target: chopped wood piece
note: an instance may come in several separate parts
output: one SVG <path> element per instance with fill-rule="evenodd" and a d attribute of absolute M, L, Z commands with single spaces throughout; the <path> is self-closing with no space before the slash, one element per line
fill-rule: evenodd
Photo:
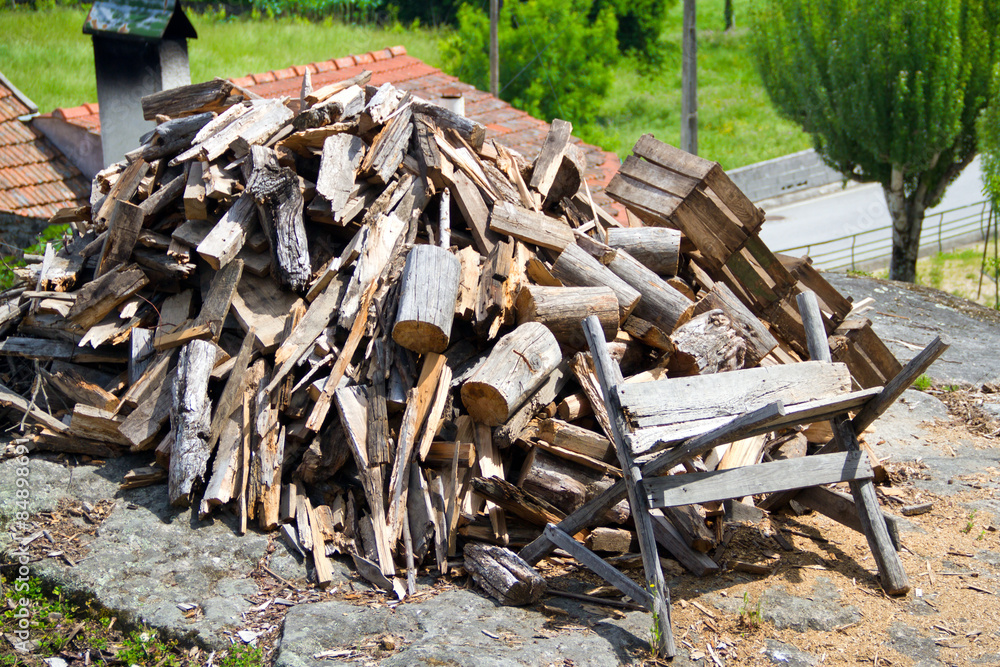
<path fill-rule="evenodd" d="M 238 255 L 257 219 L 257 213 L 253 196 L 245 191 L 226 212 L 205 238 L 197 246 L 197 251 L 214 269 L 218 270 L 225 266 Z"/>
<path fill-rule="evenodd" d="M 671 337 L 676 347 L 670 361 L 671 374 L 676 376 L 701 374 L 708 375 L 743 368 L 745 361 L 746 340 L 738 335 L 729 318 L 725 316 L 721 310 L 713 310 L 698 316 L 677 329 Z"/>
<path fill-rule="evenodd" d="M 528 285 L 521 290 L 516 302 L 519 323 L 535 321 L 544 324 L 562 344 L 578 349 L 586 345 L 580 322 L 589 315 L 598 315 L 608 341 L 613 340 L 618 333 L 619 315 L 618 301 L 613 291 L 607 287 L 545 287 Z"/>
<path fill-rule="evenodd" d="M 448 348 L 461 276 L 461 262 L 453 254 L 442 248 L 422 245 L 412 247 L 408 254 L 400 281 L 399 306 L 392 332 L 393 340 L 398 344 L 420 354 L 430 352 L 441 353 Z"/>
<path fill-rule="evenodd" d="M 98 323 L 116 307 L 144 287 L 149 281 L 141 269 L 135 264 L 118 266 L 86 285 L 76 292 L 77 298 L 67 317 L 83 328 L 88 329 Z"/>
<path fill-rule="evenodd" d="M 620 323 L 624 321 L 638 305 L 641 295 L 637 289 L 619 277 L 608 268 L 577 245 L 573 244 L 566 247 L 552 266 L 552 275 L 567 285 L 602 287 L 610 287 L 618 298 Z"/>
<path fill-rule="evenodd" d="M 505 606 L 515 606 L 533 604 L 539 600 L 545 591 L 545 581 L 531 566 L 513 552 L 502 547 L 470 543 L 465 546 L 465 567 L 478 585 Z"/>
<path fill-rule="evenodd" d="M 660 275 L 673 276 L 677 274 L 680 255 L 681 233 L 675 229 L 652 227 L 640 227 L 638 228 L 617 228 L 609 229 L 607 235 L 607 243 L 610 247 L 624 251 L 651 270 Z"/>
<path fill-rule="evenodd" d="M 169 477 L 169 494 L 171 505 L 188 506 L 191 501 L 191 494 L 194 483 L 204 475 L 210 454 L 207 443 L 210 427 L 210 415 L 211 407 L 208 397 L 208 380 L 216 355 L 213 343 L 198 340 L 189 343 L 178 356 L 177 379 L 173 387 L 173 399 L 170 414 L 173 438 L 170 460 Z"/>
<path fill-rule="evenodd" d="M 489 230 L 506 235 L 528 243 L 560 252 L 576 241 L 572 229 L 563 221 L 505 202 L 498 202 L 494 207 L 489 220 Z"/>
<path fill-rule="evenodd" d="M 520 325 L 512 332 L 499 340 L 482 366 L 462 385 L 461 396 L 464 405 L 474 420 L 492 426 L 501 425 L 540 386 L 550 372 L 559 364 L 561 357 L 557 340 L 547 328 L 535 321 Z"/>
<path fill-rule="evenodd" d="M 143 97 L 141 101 L 144 120 L 154 120 L 159 116 L 177 117 L 183 115 L 211 111 L 220 111 L 226 108 L 226 103 L 234 89 L 234 85 L 226 79 L 216 78 L 210 81 L 182 86 L 157 92 Z"/>
<path fill-rule="evenodd" d="M 255 198 L 262 225 L 270 243 L 274 274 L 280 285 L 300 292 L 306 288 L 312 271 L 307 238 L 302 217 L 303 203 L 298 178 L 290 168 L 279 166 L 276 154 L 272 150 L 254 145 L 251 150 L 252 171 L 247 182 L 247 191 Z"/>

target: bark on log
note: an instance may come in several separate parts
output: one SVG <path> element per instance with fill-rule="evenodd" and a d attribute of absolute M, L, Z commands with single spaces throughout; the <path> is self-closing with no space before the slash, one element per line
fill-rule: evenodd
<path fill-rule="evenodd" d="M 533 604 L 540 599 L 546 588 L 544 579 L 527 563 L 514 553 L 503 547 L 471 543 L 465 546 L 465 567 L 479 586 L 503 605 L 510 606 Z"/>
<path fill-rule="evenodd" d="M 484 363 L 462 386 L 461 395 L 464 405 L 475 421 L 492 426 L 498 426 L 506 421 L 511 415 L 544 381 L 547 376 L 561 362 L 561 354 L 557 340 L 544 325 L 530 321 L 520 326 L 499 340 Z"/>
<path fill-rule="evenodd" d="M 531 285 L 522 288 L 516 303 L 519 323 L 530 322 L 540 322 L 550 329 L 560 343 L 579 349 L 586 345 L 580 322 L 591 314 L 598 316 L 607 341 L 613 340 L 618 332 L 619 316 L 618 301 L 613 291 L 607 287 L 547 287 Z"/>
<path fill-rule="evenodd" d="M 307 287 L 312 271 L 307 239 L 303 221 L 303 201 L 298 178 L 292 170 L 278 165 L 276 154 L 273 150 L 254 145 L 251 150 L 253 172 L 248 176 L 247 189 L 256 201 L 262 224 L 271 246 L 272 270 L 280 285 L 295 291 L 302 291 Z"/>
<path fill-rule="evenodd" d="M 680 254 L 681 233 L 673 229 L 662 227 L 639 227 L 635 228 L 612 228 L 607 231 L 607 245 L 613 248 L 623 250 L 652 271 L 661 275 L 673 276 L 677 274 Z"/>
<path fill-rule="evenodd" d="M 695 304 L 667 283 L 652 271 L 644 266 L 624 251 L 616 251 L 607 266 L 612 272 L 635 289 L 641 294 L 641 299 L 635 309 L 635 315 L 652 323 L 668 334 L 690 319 L 693 313 Z"/>
<path fill-rule="evenodd" d="M 211 406 L 208 397 L 208 382 L 216 357 L 216 346 L 208 341 L 195 340 L 188 344 L 181 352 L 178 359 L 177 376 L 173 390 L 173 406 L 170 413 L 173 438 L 170 460 L 169 477 L 169 497 L 172 505 L 185 507 L 190 504 L 190 496 L 194 482 L 204 475 L 209 457 L 208 440 L 210 429 Z"/>
<path fill-rule="evenodd" d="M 744 364 L 746 345 L 746 341 L 737 334 L 728 317 L 720 310 L 712 310 L 695 318 L 675 331 L 672 338 L 676 346 L 676 350 L 670 361 L 669 368 L 673 376 L 686 375 L 707 375 L 742 368 Z"/>
<path fill-rule="evenodd" d="M 392 337 L 397 344 L 420 354 L 431 352 L 440 353 L 448 348 L 461 276 L 461 263 L 457 257 L 443 248 L 425 245 L 413 246 L 408 254 L 401 278 L 399 304 L 395 323 L 392 330 Z"/>
<path fill-rule="evenodd" d="M 641 296 L 639 291 L 617 276 L 609 269 L 577 245 L 571 244 L 566 247 L 552 266 L 552 275 L 566 285 L 601 287 L 609 287 L 615 292 L 619 306 L 619 319 L 622 323 L 637 306 Z"/>

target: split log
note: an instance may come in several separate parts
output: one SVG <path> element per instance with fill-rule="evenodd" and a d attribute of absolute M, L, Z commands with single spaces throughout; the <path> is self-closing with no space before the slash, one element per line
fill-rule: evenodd
<path fill-rule="evenodd" d="M 494 426 L 502 424 L 544 381 L 546 377 L 562 360 L 557 340 L 548 329 L 539 323 L 530 322 L 521 325 L 499 340 L 484 363 L 462 386 L 461 393 L 463 404 L 475 421 Z"/>
<path fill-rule="evenodd" d="M 500 448 L 506 448 L 521 436 L 531 420 L 546 406 L 554 402 L 572 376 L 566 363 L 562 361 L 547 377 L 539 387 L 524 403 L 504 424 L 494 430 L 494 440 Z"/>
<path fill-rule="evenodd" d="M 644 266 L 624 251 L 618 250 L 607 264 L 610 270 L 640 293 L 642 297 L 635 310 L 637 316 L 654 324 L 665 332 L 670 333 L 690 319 L 694 310 L 694 303 L 649 269 Z"/>
<path fill-rule="evenodd" d="M 555 181 L 571 138 L 572 124 L 560 119 L 554 119 L 551 125 L 538 157 L 536 158 L 529 185 L 541 194 L 543 198 L 547 197 L 550 189 Z"/>
<path fill-rule="evenodd" d="M 74 435 L 82 438 L 126 447 L 130 444 L 129 440 L 122 435 L 119 429 L 124 419 L 110 411 L 83 404 L 77 404 L 73 410 L 70 425 L 70 430 Z"/>
<path fill-rule="evenodd" d="M 350 134 L 335 134 L 327 138 L 324 143 L 316 185 L 317 198 L 321 199 L 330 209 L 335 219 L 340 211 L 346 206 L 354 189 L 357 175 L 365 154 L 365 145 L 361 138 Z"/>
<path fill-rule="evenodd" d="M 587 547 L 593 551 L 617 554 L 629 553 L 634 539 L 634 534 L 630 531 L 625 529 L 604 527 L 597 527 L 590 532 L 585 543 Z"/>
<path fill-rule="evenodd" d="M 116 267 L 100 277 L 88 283 L 76 293 L 76 300 L 68 315 L 71 320 L 86 330 L 98 323 L 115 308 L 147 285 L 149 281 L 141 269 L 135 263 Z"/>
<path fill-rule="evenodd" d="M 207 443 L 210 430 L 211 406 L 208 397 L 208 380 L 215 361 L 216 351 L 215 345 L 206 341 L 193 341 L 182 350 L 178 358 L 177 379 L 173 388 L 173 405 L 170 413 L 173 437 L 169 471 L 169 497 L 172 505 L 185 507 L 190 504 L 193 484 L 204 475 L 210 454 Z"/>
<path fill-rule="evenodd" d="M 711 310 L 720 309 L 725 313 L 734 329 L 747 343 L 745 353 L 745 366 L 750 367 L 756 366 L 759 362 L 778 346 L 778 342 L 759 318 L 752 313 L 724 283 L 719 282 L 696 303 L 695 315 L 701 315 Z"/>
<path fill-rule="evenodd" d="M 612 228 L 607 231 L 607 245 L 613 248 L 622 250 L 651 270 L 660 275 L 671 276 L 677 275 L 680 255 L 681 233 L 673 229 L 662 227 L 640 227 L 636 228 Z"/>
<path fill-rule="evenodd" d="M 448 347 L 459 289 L 462 267 L 457 257 L 443 248 L 425 245 L 417 245 L 412 248 L 407 256 L 400 282 L 399 305 L 391 337 L 398 344 L 419 354 L 430 352 L 441 353 Z"/>
<path fill-rule="evenodd" d="M 529 454 L 523 466 L 517 482 L 518 487 L 548 502 L 567 514 L 579 508 L 590 498 L 596 495 L 612 484 L 609 480 L 606 484 L 599 484 L 605 477 L 603 473 L 584 468 L 534 448 Z"/>
<path fill-rule="evenodd" d="M 591 430 L 556 419 L 545 419 L 540 422 L 538 430 L 538 437 L 546 442 L 558 447 L 582 454 L 601 461 L 609 461 L 614 460 L 614 453 L 609 439 Z"/>
<path fill-rule="evenodd" d="M 115 267 L 128 261 L 136 244 L 145 216 L 141 208 L 126 201 L 116 201 L 108 223 L 108 231 L 95 273 L 95 277 L 99 277 Z"/>
<path fill-rule="evenodd" d="M 219 270 L 231 261 L 239 254 L 257 219 L 257 213 L 252 193 L 244 192 L 226 212 L 205 238 L 197 245 L 197 251 L 214 269 Z"/>
<path fill-rule="evenodd" d="M 623 280 L 580 247 L 574 244 L 566 247 L 552 266 L 552 275 L 566 285 L 601 287 L 610 287 L 618 299 L 620 323 L 624 321 L 638 305 L 641 295 L 638 290 Z"/>
<path fill-rule="evenodd" d="M 540 322 L 548 328 L 560 343 L 579 349 L 586 345 L 580 324 L 588 315 L 596 315 L 599 319 L 607 340 L 613 340 L 618 333 L 619 315 L 618 301 L 613 291 L 607 287 L 547 287 L 528 285 L 521 289 L 516 302 L 519 323 L 530 322 Z"/>
<path fill-rule="evenodd" d="M 470 543 L 465 546 L 465 568 L 481 588 L 505 606 L 516 606 L 536 603 L 544 593 L 546 585 L 544 579 L 527 563 L 513 552 L 502 547 Z"/>
<path fill-rule="evenodd" d="M 404 102 L 405 107 L 400 111 L 386 124 L 373 141 L 370 149 L 361 165 L 361 171 L 371 175 L 383 184 L 388 184 L 401 163 L 413 133 L 412 112 L 412 107 Z"/>
<path fill-rule="evenodd" d="M 307 287 L 312 271 L 307 238 L 302 218 L 303 200 L 297 175 L 289 168 L 279 166 L 276 155 L 273 150 L 253 145 L 251 152 L 251 166 L 246 189 L 253 197 L 257 205 L 261 222 L 270 243 L 273 270 L 279 284 L 295 291 L 302 291 Z"/>
<path fill-rule="evenodd" d="M 677 349 L 670 360 L 669 368 L 672 376 L 695 375 L 708 375 L 742 368 L 745 363 L 746 340 L 738 336 L 728 317 L 720 310 L 712 310 L 698 316 L 677 329 L 671 337 Z"/>
<path fill-rule="evenodd" d="M 143 97 L 141 101 L 144 120 L 154 120 L 159 116 L 175 117 L 209 111 L 220 111 L 226 108 L 226 103 L 235 87 L 229 80 L 216 78 L 210 81 L 182 86 L 157 92 Z"/>
<path fill-rule="evenodd" d="M 456 113 L 440 105 L 420 100 L 413 100 L 412 107 L 414 112 L 432 120 L 437 127 L 444 129 L 451 129 L 455 131 L 470 145 L 473 150 L 479 151 L 483 146 L 487 128 L 478 122 Z"/>

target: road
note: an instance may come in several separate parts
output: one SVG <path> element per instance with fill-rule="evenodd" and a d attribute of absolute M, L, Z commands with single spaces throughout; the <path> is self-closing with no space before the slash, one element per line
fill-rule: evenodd
<path fill-rule="evenodd" d="M 856 257 L 887 255 L 891 246 L 890 219 L 881 186 L 874 184 L 864 184 L 834 193 L 783 206 L 767 209 L 767 219 L 759 235 L 769 247 L 778 251 L 812 244 L 809 252 L 818 268 L 838 268 L 851 261 L 851 238 L 829 243 L 834 239 L 862 233 L 854 242 Z M 941 204 L 926 213 L 922 245 L 928 249 L 937 250 L 937 224 L 943 211 L 945 224 L 942 236 L 948 237 L 949 222 L 958 220 L 953 227 L 978 222 L 983 206 L 969 207 L 983 200 L 980 164 L 977 157 L 949 188 Z M 805 255 L 806 250 L 800 249 L 790 254 Z"/>

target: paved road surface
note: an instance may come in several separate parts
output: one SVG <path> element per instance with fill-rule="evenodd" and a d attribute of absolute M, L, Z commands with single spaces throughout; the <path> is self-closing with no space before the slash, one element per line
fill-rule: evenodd
<path fill-rule="evenodd" d="M 858 245 L 878 240 L 888 244 L 891 237 L 888 227 L 891 223 L 881 186 L 874 184 L 865 184 L 827 195 L 787 205 L 767 209 L 767 221 L 762 228 L 761 237 L 773 251 L 827 241 L 863 232 L 873 231 L 857 239 Z M 928 212 L 925 221 L 924 247 L 936 247 L 936 232 L 932 228 L 935 222 L 934 214 L 983 201 L 980 165 L 978 157 L 949 188 L 941 204 Z M 831 268 L 844 260 L 819 256 L 834 250 L 850 248 L 851 241 L 843 241 L 814 249 L 810 252 L 819 268 Z M 965 215 L 979 215 L 979 207 L 947 215 L 946 220 Z M 801 251 L 793 254 L 806 254 Z"/>

